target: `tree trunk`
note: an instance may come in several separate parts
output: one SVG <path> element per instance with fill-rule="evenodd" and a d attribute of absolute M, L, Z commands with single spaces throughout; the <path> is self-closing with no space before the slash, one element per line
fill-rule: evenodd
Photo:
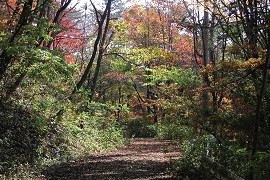
<path fill-rule="evenodd" d="M 103 13 L 100 20 L 99 19 L 98 14 L 99 14 L 94 5 L 92 2 L 93 1 L 90 1 L 95 10 L 96 14 L 96 16 L 98 23 L 98 34 L 94 44 L 94 49 L 91 56 L 90 61 L 87 66 L 85 70 L 83 75 L 80 80 L 77 84 L 72 93 L 74 93 L 81 88 L 81 87 L 87 78 L 88 75 L 91 69 L 95 58 L 98 50 L 98 47 L 100 43 L 100 39 L 105 36 L 106 32 L 105 34 L 104 32 L 102 36 L 103 26 L 106 18 L 110 12 L 111 4 L 111 0 L 108 0 L 108 2 L 106 8 Z M 102 57 L 103 50 L 99 50 L 99 54 L 100 53 L 98 57 L 98 61 L 100 61 Z M 96 67 L 96 71 L 95 73 L 97 76 L 99 68 L 98 69 L 98 71 Z M 101 44 L 100 47 L 101 48 L 103 48 Z M 97 61 L 97 65 L 98 67 L 98 62 Z M 94 80 L 93 79 L 93 84 L 94 84 Z M 92 85 L 93 88 L 95 85 Z M 104 42 L 103 43 L 104 45 Z"/>
<path fill-rule="evenodd" d="M 209 61 L 209 28 L 208 30 L 209 22 L 209 17 L 206 5 L 208 0 L 205 0 L 204 5 L 205 6 L 204 13 L 203 27 L 202 31 L 203 45 L 203 65 L 206 67 Z M 208 92 L 205 90 L 204 89 L 202 96 L 202 108 L 205 113 L 208 109 Z M 206 73 L 203 77 L 203 88 L 209 87 L 208 86 L 208 78 L 207 71 Z"/>
<path fill-rule="evenodd" d="M 256 161 L 255 160 L 255 156 L 257 151 L 258 145 L 259 130 L 260 120 L 260 113 L 262 104 L 262 100 L 263 98 L 266 85 L 267 77 L 268 66 L 270 61 L 269 59 L 270 57 L 270 38 L 268 35 L 267 51 L 266 59 L 265 61 L 264 68 L 262 76 L 263 80 L 262 80 L 260 92 L 258 96 L 256 110 L 255 112 L 256 114 L 255 118 L 254 131 L 252 147 L 252 162 Z M 250 173 L 249 176 L 249 180 L 253 180 L 254 178 L 254 167 L 250 167 L 252 168 Z M 270 29 L 268 29 L 268 34 L 269 36 L 270 34 Z"/>
<path fill-rule="evenodd" d="M 110 15 L 111 7 L 111 0 L 108 0 L 108 1 L 107 5 L 106 10 L 108 10 L 103 13 L 105 14 L 104 21 L 106 16 L 106 23 L 102 37 L 102 39 L 100 43 L 99 49 L 99 53 L 97 61 L 97 63 L 93 79 L 91 87 L 90 102 L 92 101 L 94 93 L 96 86 L 96 84 L 100 68 L 101 62 L 103 56 L 104 50 L 105 52 L 104 46 L 106 38 L 107 33 L 109 28 Z"/>

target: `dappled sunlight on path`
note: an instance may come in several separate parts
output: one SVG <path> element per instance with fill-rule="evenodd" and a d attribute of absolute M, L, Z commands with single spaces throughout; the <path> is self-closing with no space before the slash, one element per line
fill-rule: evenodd
<path fill-rule="evenodd" d="M 181 149 L 175 146 L 171 141 L 167 140 L 162 140 L 154 138 L 135 138 L 131 144 L 114 151 L 103 153 L 95 154 L 87 157 L 82 160 L 77 162 L 67 163 L 51 169 L 51 171 L 47 172 L 47 175 L 52 177 L 48 179 L 174 179 L 171 174 L 167 173 L 167 169 L 171 167 L 171 163 L 180 157 Z"/>

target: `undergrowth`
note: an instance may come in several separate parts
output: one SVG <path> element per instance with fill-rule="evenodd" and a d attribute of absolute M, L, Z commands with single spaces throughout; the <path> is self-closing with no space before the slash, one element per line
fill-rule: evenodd
<path fill-rule="evenodd" d="M 73 160 L 77 158 L 86 156 L 92 153 L 113 149 L 128 142 L 123 136 L 123 131 L 113 117 L 105 112 L 110 110 L 102 104 L 94 103 L 88 104 L 88 110 L 82 110 L 79 108 L 65 108 L 53 117 L 49 118 L 40 112 L 33 110 L 26 109 L 14 103 L 1 101 L 0 120 L 0 179 L 25 179 L 46 178 L 41 172 L 46 168 L 56 164 Z"/>

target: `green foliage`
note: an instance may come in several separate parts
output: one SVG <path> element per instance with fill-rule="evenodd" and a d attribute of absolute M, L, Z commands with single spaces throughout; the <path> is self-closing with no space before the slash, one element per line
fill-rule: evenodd
<path fill-rule="evenodd" d="M 209 142 L 209 140 L 205 142 L 209 143 L 207 145 L 208 151 L 211 151 L 212 157 L 214 161 L 219 163 L 224 166 L 224 168 L 228 169 L 233 170 L 233 172 L 241 176 L 242 177 L 246 177 L 248 176 L 249 168 L 249 161 L 248 163 L 249 157 L 249 153 L 251 153 L 246 150 L 247 149 L 241 148 L 235 144 L 231 143 L 227 144 L 219 144 L 219 143 L 215 141 L 213 142 Z"/>
<path fill-rule="evenodd" d="M 244 148 L 239 147 L 238 144 L 234 143 L 224 144 L 218 144 L 217 142 L 213 142 L 209 144 L 209 147 L 212 151 L 213 155 L 213 159 L 217 162 L 221 164 L 226 168 L 231 170 L 238 175 L 244 178 L 248 178 L 250 167 L 253 166 L 254 168 L 254 177 L 259 180 L 267 179 L 269 176 L 269 163 L 270 157 L 268 153 L 262 152 L 257 152 L 255 159 L 251 164 L 249 159 L 251 152 Z"/>
<path fill-rule="evenodd" d="M 255 172 L 255 179 L 261 180 L 268 179 L 270 176 L 269 167 L 270 169 L 270 157 L 269 153 L 263 152 L 257 152 L 256 157 L 255 155 L 256 160 L 254 161 L 252 165 L 254 166 Z"/>
<path fill-rule="evenodd" d="M 182 179 L 205 179 L 205 175 L 202 166 L 202 157 L 203 151 L 205 147 L 205 142 L 207 138 L 206 136 L 198 136 L 196 138 L 184 141 L 182 145 L 184 151 L 183 153 L 183 157 L 179 159 L 179 160 L 174 166 L 174 168 L 177 173 L 179 178 Z"/>
<path fill-rule="evenodd" d="M 156 132 L 156 137 L 158 137 L 164 139 L 177 139 L 183 141 L 187 138 L 192 138 L 194 135 L 194 129 L 184 125 L 181 125 L 181 122 L 178 123 L 173 121 L 164 121 L 166 122 L 157 123 L 150 126 L 150 128 Z"/>
<path fill-rule="evenodd" d="M 184 149 L 183 155 L 175 165 L 174 163 L 174 169 L 178 174 L 180 179 L 188 178 L 189 179 L 214 179 L 212 172 L 210 174 L 209 165 L 203 161 L 203 155 L 206 155 L 207 152 L 209 156 L 214 162 L 218 163 L 228 170 L 232 170 L 236 174 L 244 178 L 247 178 L 249 174 L 250 166 L 253 166 L 255 170 L 253 175 L 258 179 L 267 179 L 269 176 L 269 153 L 259 152 L 256 155 L 256 159 L 251 165 L 249 160 L 250 156 L 250 152 L 244 148 L 240 148 L 236 143 L 232 142 L 225 144 L 225 142 L 220 144 L 217 140 L 213 140 L 213 137 L 206 135 L 200 135 L 196 137 L 196 138 L 184 141 L 182 144 L 183 151 Z M 195 134 L 193 131 L 193 135 Z"/>
<path fill-rule="evenodd" d="M 44 107 L 27 112 L 18 108 L 11 108 L 11 104 L 2 103 L 1 107 L 6 108 L 1 113 L 0 119 L 1 127 L 1 133 L 0 140 L 1 146 L 0 151 L 2 156 L 1 157 L 0 171 L 1 177 L 18 177 L 23 178 L 30 177 L 29 173 L 35 169 L 36 174 L 32 176 L 40 176 L 41 167 L 48 166 L 60 162 L 72 160 L 76 158 L 85 156 L 91 153 L 114 149 L 119 146 L 127 142 L 123 135 L 123 131 L 121 127 L 115 120 L 113 116 L 108 116 L 109 109 L 107 105 L 99 104 L 98 103 L 84 104 L 89 111 L 77 111 L 83 103 L 75 104 L 68 104 L 68 106 L 62 106 L 56 108 L 63 108 L 53 117 L 48 113 L 44 113 L 47 117 L 39 115 L 39 111 L 44 110 Z M 55 104 L 47 104 L 45 109 L 51 109 Z M 20 173 L 22 169 L 27 173 L 24 174 Z M 40 99 L 35 99 L 37 103 L 40 103 Z"/>
<path fill-rule="evenodd" d="M 55 124 L 55 133 L 54 138 L 47 139 L 47 141 L 54 145 L 54 148 L 47 149 L 45 144 L 43 148 L 40 149 L 40 153 L 45 157 L 50 161 L 56 158 L 56 159 L 60 161 L 64 159 L 71 160 L 81 156 L 84 156 L 94 152 L 96 152 L 113 149 L 125 143 L 122 131 L 117 123 L 112 119 L 105 119 L 102 113 L 96 112 L 94 116 L 92 112 L 88 112 L 74 113 L 71 109 L 67 109 L 63 116 L 63 120 L 57 122 L 57 118 L 53 123 Z M 98 106 L 98 104 L 95 105 Z"/>
<path fill-rule="evenodd" d="M 200 87 L 201 82 L 201 78 L 191 69 L 185 69 L 173 67 L 170 69 L 163 68 L 151 69 L 146 69 L 151 72 L 151 75 L 147 75 L 146 77 L 151 81 L 148 83 L 143 84 L 146 85 L 152 85 L 152 86 L 157 84 L 162 85 L 163 83 L 163 85 L 167 82 L 172 82 L 175 86 L 180 87 L 182 87 L 186 89 L 192 89 Z"/>
<path fill-rule="evenodd" d="M 67 64 L 64 58 L 58 53 L 54 51 L 49 51 L 45 49 L 35 49 L 37 50 L 30 51 L 28 56 L 31 57 L 32 61 L 32 65 L 28 68 L 29 74 L 28 72 L 29 77 L 35 77 L 39 79 L 47 79 L 45 80 L 59 78 L 59 74 L 64 75 L 65 79 L 71 79 L 72 77 L 72 73 L 74 70 L 72 66 Z"/>
<path fill-rule="evenodd" d="M 123 130 L 125 131 L 125 135 L 128 137 L 154 137 L 156 134 L 155 130 L 152 128 L 151 127 L 152 123 L 141 118 L 135 118 L 126 122 L 121 123 L 122 125 Z"/>
<path fill-rule="evenodd" d="M 46 123 L 42 116 L 37 116 L 32 114 L 28 111 L 24 110 L 20 107 L 14 107 L 13 103 L 8 103 L 1 101 L 0 108 L 0 151 L 1 154 L 0 159 L 0 174 L 12 171 L 12 168 L 25 163 L 33 163 L 37 161 L 38 155 L 37 150 L 41 143 L 42 139 L 47 134 Z"/>

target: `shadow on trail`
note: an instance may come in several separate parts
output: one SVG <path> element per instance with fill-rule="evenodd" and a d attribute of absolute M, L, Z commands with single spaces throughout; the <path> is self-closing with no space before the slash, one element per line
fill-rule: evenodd
<path fill-rule="evenodd" d="M 171 174 L 169 174 L 167 170 L 171 167 L 171 163 L 179 157 L 180 153 L 180 149 L 173 146 L 171 142 L 163 140 L 160 140 L 148 138 L 146 139 L 135 139 L 131 145 L 121 148 L 117 151 L 113 152 L 97 154 L 87 157 L 83 160 L 76 162 L 72 162 L 66 163 L 56 166 L 52 166 L 44 173 L 47 179 L 65 179 L 69 180 L 74 179 L 79 179 L 83 180 L 92 179 L 115 179 L 119 180 L 123 179 L 174 179 Z"/>

